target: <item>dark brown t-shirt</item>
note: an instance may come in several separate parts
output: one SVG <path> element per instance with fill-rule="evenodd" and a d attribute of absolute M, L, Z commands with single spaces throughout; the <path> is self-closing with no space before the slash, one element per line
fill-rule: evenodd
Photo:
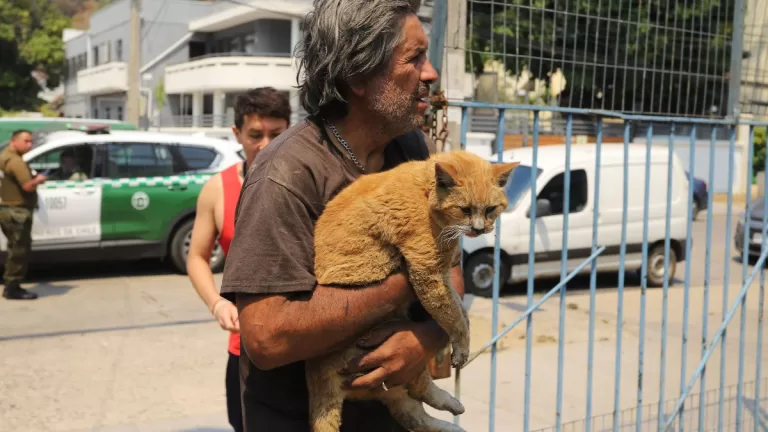
<path fill-rule="evenodd" d="M 315 288 L 313 237 L 314 225 L 329 200 L 361 174 L 354 163 L 331 144 L 325 132 L 308 118 L 284 132 L 260 153 L 248 171 L 238 203 L 235 232 L 225 266 L 221 294 L 233 302 L 236 294 L 308 293 Z M 308 417 L 308 399 L 303 361 L 267 371 L 260 370 L 252 364 L 243 349 L 240 360 L 245 425 L 247 431 L 307 432 L 309 428 Z M 376 401 L 345 401 L 341 432 L 354 431 L 379 432 L 404 431 L 391 417 L 385 407 Z M 421 131 L 413 131 L 397 138 L 386 147 L 384 171 L 408 160 L 428 158 L 434 151 L 433 145 Z"/>

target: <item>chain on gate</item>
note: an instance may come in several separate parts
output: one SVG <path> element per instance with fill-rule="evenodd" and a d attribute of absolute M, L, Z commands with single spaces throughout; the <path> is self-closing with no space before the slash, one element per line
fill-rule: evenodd
<path fill-rule="evenodd" d="M 443 91 L 438 89 L 433 91 L 432 95 L 430 97 L 430 104 L 432 107 L 432 111 L 429 115 L 430 119 L 424 122 L 423 131 L 431 136 L 431 138 L 436 147 L 437 151 L 443 151 L 448 134 L 448 129 L 447 108 L 448 102 Z M 440 131 L 438 131 L 438 115 L 441 115 L 442 125 Z"/>

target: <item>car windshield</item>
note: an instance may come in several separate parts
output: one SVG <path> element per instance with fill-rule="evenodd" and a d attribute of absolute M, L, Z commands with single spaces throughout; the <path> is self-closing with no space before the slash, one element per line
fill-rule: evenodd
<path fill-rule="evenodd" d="M 524 165 L 519 165 L 513 172 L 508 181 L 505 188 L 508 199 L 508 203 L 507 210 L 514 208 L 521 197 L 530 187 L 531 183 L 531 173 L 532 167 Z M 542 170 L 537 168 L 537 177 L 541 174 Z"/>

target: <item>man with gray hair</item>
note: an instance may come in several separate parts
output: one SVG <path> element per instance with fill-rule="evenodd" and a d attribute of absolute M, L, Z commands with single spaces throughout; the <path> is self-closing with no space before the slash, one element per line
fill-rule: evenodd
<path fill-rule="evenodd" d="M 245 180 L 238 206 L 236 228 L 224 271 L 221 294 L 238 305 L 242 353 L 240 363 L 245 430 L 290 432 L 309 431 L 309 406 L 303 362 L 356 342 L 369 352 L 347 364 L 349 389 L 389 388 L 409 382 L 448 341 L 447 334 L 422 310 L 415 306 L 414 321 L 382 327 L 365 340 L 358 340 L 366 330 L 415 297 L 404 273 L 396 273 L 380 284 L 358 290 L 318 285 L 313 273 L 313 226 L 327 202 L 358 176 L 390 169 L 407 160 L 428 158 L 435 148 L 421 131 L 427 107 L 428 87 L 438 76 L 427 58 L 428 41 L 417 16 L 420 0 L 315 0 L 313 10 L 305 19 L 305 36 L 297 53 L 300 58 L 300 99 L 310 117 L 284 132 L 256 157 Z M 341 431 L 403 431 L 383 405 L 376 401 L 345 401 Z M 453 283 L 463 295 L 461 273 L 455 261 Z"/>

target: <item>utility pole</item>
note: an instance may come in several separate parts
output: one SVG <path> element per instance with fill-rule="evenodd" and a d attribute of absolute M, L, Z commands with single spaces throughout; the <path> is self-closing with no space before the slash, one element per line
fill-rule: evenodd
<path fill-rule="evenodd" d="M 441 54 L 445 56 L 442 64 L 441 79 L 443 88 L 448 99 L 463 99 L 464 95 L 465 73 L 466 42 L 468 5 L 468 1 L 446 1 L 444 36 L 444 49 Z M 447 140 L 450 144 L 450 148 L 456 150 L 461 146 L 461 135 L 462 109 L 457 107 L 449 107 L 448 112 L 448 126 L 449 134 Z M 467 110 L 467 116 L 471 115 L 472 110 Z"/>
<path fill-rule="evenodd" d="M 140 95 L 139 91 L 140 79 L 141 51 L 141 33 L 140 0 L 130 0 L 130 33 L 129 58 L 127 75 L 128 83 L 128 88 L 126 106 L 126 117 L 127 121 L 134 124 L 139 128 L 140 106 Z"/>
<path fill-rule="evenodd" d="M 747 9 L 746 0 L 735 0 L 735 6 L 733 23 L 734 29 L 732 39 L 730 71 L 729 78 L 729 87 L 726 116 L 731 116 L 734 118 L 738 118 L 740 114 L 740 104 L 743 54 L 744 32 L 746 9 Z"/>

